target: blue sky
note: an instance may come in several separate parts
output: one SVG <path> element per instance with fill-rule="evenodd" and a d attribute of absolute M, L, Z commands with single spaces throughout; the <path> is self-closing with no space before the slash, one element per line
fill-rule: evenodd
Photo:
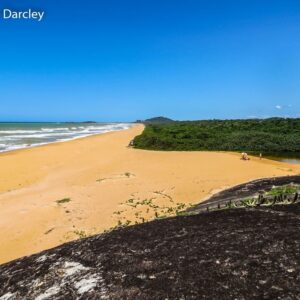
<path fill-rule="evenodd" d="M 69 121 L 73 120 L 128 121 L 161 115 L 177 119 L 238 118 L 280 116 L 300 116 L 300 1 L 212 0 L 104 0 L 30 0 L 1 0 L 0 8 L 25 9 L 29 8 L 45 10 L 45 19 L 40 22 L 32 21 L 0 20 L 0 121 Z"/>

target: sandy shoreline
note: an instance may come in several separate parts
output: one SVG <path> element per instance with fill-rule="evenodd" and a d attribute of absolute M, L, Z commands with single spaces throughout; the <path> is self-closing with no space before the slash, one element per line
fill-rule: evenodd
<path fill-rule="evenodd" d="M 147 212 L 147 207 L 142 205 L 130 206 L 130 204 L 150 199 L 157 206 L 171 206 L 175 203 L 197 203 L 218 190 L 254 179 L 265 177 L 300 174 L 300 166 L 253 158 L 247 162 L 239 160 L 239 154 L 215 152 L 165 152 L 137 150 L 126 147 L 129 141 L 143 130 L 142 124 L 127 130 L 92 136 L 65 142 L 56 143 L 0 154 L 0 263 L 43 250 L 87 234 L 97 233 L 116 225 L 119 220 L 132 220 L 143 219 L 154 218 L 152 212 Z M 61 204 L 56 200 L 70 199 Z"/>

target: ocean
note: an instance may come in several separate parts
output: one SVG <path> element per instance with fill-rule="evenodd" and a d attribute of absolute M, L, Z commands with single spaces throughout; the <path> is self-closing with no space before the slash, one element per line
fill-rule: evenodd
<path fill-rule="evenodd" d="M 56 142 L 66 141 L 92 135 L 104 133 L 112 131 L 117 131 L 130 128 L 133 125 L 129 123 L 63 123 L 0 123 L 0 152 L 2 152 L 31 147 Z"/>

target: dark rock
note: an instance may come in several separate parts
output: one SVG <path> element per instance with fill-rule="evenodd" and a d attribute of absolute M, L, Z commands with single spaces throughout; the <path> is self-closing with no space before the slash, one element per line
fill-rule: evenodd
<path fill-rule="evenodd" d="M 300 268 L 299 264 L 300 252 L 300 204 L 293 204 L 249 209 L 230 209 L 188 216 L 165 219 L 125 228 L 88 238 L 68 243 L 56 248 L 14 261 L 0 266 L 0 299 L 173 299 L 300 299 Z"/>
<path fill-rule="evenodd" d="M 233 202 L 239 200 L 250 197 L 258 196 L 266 191 L 270 191 L 273 186 L 281 186 L 286 185 L 292 183 L 296 184 L 300 184 L 300 178 L 299 174 L 294 176 L 287 176 L 268 178 L 259 179 L 235 186 L 231 188 L 227 189 L 215 194 L 207 200 L 198 204 L 187 210 L 189 211 L 187 212 L 196 213 L 207 210 L 207 207 L 218 207 L 223 205 L 229 202 Z"/>

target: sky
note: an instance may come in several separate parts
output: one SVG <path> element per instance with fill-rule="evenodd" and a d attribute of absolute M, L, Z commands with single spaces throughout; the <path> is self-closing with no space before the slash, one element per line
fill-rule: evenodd
<path fill-rule="evenodd" d="M 30 9 L 46 11 L 42 22 L 31 20 L 0 20 L 0 121 L 131 121 L 162 115 L 178 120 L 219 119 L 283 117 L 300 117 L 300 2 L 287 0 L 146 0 L 1 0 L 0 13 L 4 8 L 21 11 Z"/>

